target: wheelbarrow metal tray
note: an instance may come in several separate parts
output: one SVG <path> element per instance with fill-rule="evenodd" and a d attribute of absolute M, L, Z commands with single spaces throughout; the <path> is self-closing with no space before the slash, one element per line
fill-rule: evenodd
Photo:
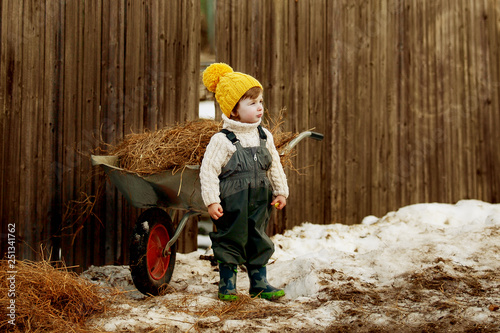
<path fill-rule="evenodd" d="M 168 208 L 206 212 L 206 208 L 203 202 L 201 195 L 199 176 L 199 165 L 188 166 L 174 173 L 169 170 L 156 174 L 144 176 L 131 172 L 125 170 L 119 167 L 119 160 L 117 156 L 101 156 L 91 155 L 92 165 L 100 165 L 113 183 L 132 206 L 139 208 L 162 207 Z"/>
<path fill-rule="evenodd" d="M 155 174 L 144 176 L 131 172 L 119 167 L 119 160 L 118 156 L 103 156 L 91 155 L 91 160 L 93 165 L 100 165 L 104 170 L 112 182 L 126 198 L 130 204 L 138 208 L 143 208 L 160 207 L 186 210 L 194 212 L 206 213 L 207 209 L 203 202 L 201 194 L 201 187 L 199 177 L 200 165 L 189 165 L 175 173 L 171 170 Z M 319 141 L 323 140 L 323 134 L 310 131 L 301 132 L 293 141 L 289 142 L 282 153 L 282 155 L 290 151 L 299 142 L 305 138 L 309 137 Z"/>

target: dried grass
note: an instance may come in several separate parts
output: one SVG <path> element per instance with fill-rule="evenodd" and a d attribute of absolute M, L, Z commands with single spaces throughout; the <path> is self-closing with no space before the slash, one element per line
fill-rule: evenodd
<path fill-rule="evenodd" d="M 196 301 L 195 296 L 190 295 L 180 298 L 178 302 L 173 302 L 169 300 L 163 304 L 169 311 L 182 312 L 192 316 L 197 317 L 197 321 L 191 326 L 196 330 L 208 328 L 221 327 L 226 320 L 240 320 L 263 319 L 275 316 L 291 316 L 295 315 L 294 309 L 277 301 L 272 302 L 250 297 L 251 296 L 239 294 L 239 300 L 230 302 L 220 301 L 209 307 L 205 306 L 201 307 L 196 305 Z"/>
<path fill-rule="evenodd" d="M 481 281 L 488 278 L 490 274 L 484 273 L 481 276 L 476 274 L 469 268 L 462 267 L 458 268 L 455 268 L 453 272 L 445 270 L 439 264 L 440 261 L 445 262 L 451 261 L 440 258 L 436 259 L 437 264 L 426 268 L 419 272 L 416 272 L 410 275 L 407 279 L 411 286 L 415 289 L 433 290 L 438 291 L 444 294 L 448 293 L 452 294 L 460 292 L 472 296 L 478 296 L 484 294 L 485 290 L 483 288 Z"/>
<path fill-rule="evenodd" d="M 143 133 L 134 133 L 127 135 L 121 143 L 109 152 L 113 155 L 119 155 L 120 165 L 123 169 L 143 175 L 153 174 L 168 170 L 172 170 L 174 173 L 181 169 L 187 165 L 196 165 L 200 164 L 207 145 L 211 137 L 221 129 L 220 123 L 210 120 L 198 120 L 176 125 L 176 126 L 164 128 L 156 131 L 146 131 Z"/>
<path fill-rule="evenodd" d="M 211 120 L 197 120 L 178 124 L 155 131 L 146 131 L 142 133 L 133 133 L 126 136 L 122 142 L 115 146 L 111 146 L 107 151 L 112 155 L 119 156 L 120 167 L 128 171 L 143 175 L 149 175 L 169 170 L 175 173 L 188 165 L 200 165 L 207 146 L 212 136 L 222 129 L 222 122 Z M 280 112 L 277 119 L 271 119 L 263 125 L 269 129 L 273 135 L 277 149 L 281 151 L 287 143 L 291 141 L 297 134 L 282 131 L 283 121 L 283 112 Z M 291 161 L 291 153 L 282 156 L 282 163 L 284 167 L 293 168 Z"/>
<path fill-rule="evenodd" d="M 243 295 L 239 295 L 239 299 L 237 301 L 229 302 L 221 302 L 218 305 L 197 314 L 201 317 L 217 316 L 221 321 L 238 319 L 239 320 L 263 318 L 266 318 L 270 316 L 274 316 L 286 313 L 290 309 L 285 306 L 275 306 L 276 302 L 266 304 L 258 299 Z"/>
<path fill-rule="evenodd" d="M 11 303 L 11 299 L 15 299 L 15 327 L 9 323 L 10 317 L 0 323 L 0 331 L 8 330 L 14 332 L 90 332 L 85 326 L 85 321 L 94 315 L 102 313 L 107 310 L 107 302 L 102 293 L 104 288 L 95 285 L 80 277 L 73 272 L 68 271 L 67 267 L 58 262 L 59 267 L 54 267 L 54 263 L 43 260 L 38 262 L 26 261 L 17 261 L 14 268 L 10 267 L 8 260 L 0 260 L 0 278 L 3 282 L 0 286 L 0 307 L 5 310 Z M 6 281 L 11 276 L 15 276 L 15 298 L 9 297 L 9 287 Z M 8 273 L 15 270 L 16 274 Z"/>

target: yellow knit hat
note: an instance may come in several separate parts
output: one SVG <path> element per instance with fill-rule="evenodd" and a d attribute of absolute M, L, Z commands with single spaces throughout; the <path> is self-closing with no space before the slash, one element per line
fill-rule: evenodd
<path fill-rule="evenodd" d="M 250 88 L 257 87 L 263 89 L 259 81 L 249 75 L 238 72 L 234 72 L 230 66 L 224 63 L 214 63 L 205 69 L 203 76 L 203 82 L 209 91 L 214 92 L 216 99 L 220 106 L 223 113 L 228 117 L 230 117 L 231 112 L 240 99 Z"/>

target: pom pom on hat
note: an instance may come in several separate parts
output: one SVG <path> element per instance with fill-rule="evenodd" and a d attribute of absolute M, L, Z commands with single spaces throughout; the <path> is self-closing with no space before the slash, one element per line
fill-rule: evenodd
<path fill-rule="evenodd" d="M 205 69 L 203 76 L 203 82 L 208 90 L 215 93 L 215 97 L 221 108 L 221 111 L 228 117 L 230 117 L 231 112 L 241 98 L 250 88 L 257 87 L 263 88 L 259 81 L 249 75 L 238 72 L 234 72 L 230 66 L 224 63 L 214 63 Z"/>
<path fill-rule="evenodd" d="M 203 74 L 203 82 L 206 87 L 210 91 L 215 93 L 218 84 L 221 78 L 228 73 L 233 72 L 233 69 L 228 65 L 224 63 L 215 63 L 206 68 Z"/>

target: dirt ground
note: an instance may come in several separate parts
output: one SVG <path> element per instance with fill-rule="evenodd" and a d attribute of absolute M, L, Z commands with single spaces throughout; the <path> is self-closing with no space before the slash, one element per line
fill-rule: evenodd
<path fill-rule="evenodd" d="M 226 303 L 216 299 L 218 269 L 205 260 L 194 260 L 186 257 L 178 260 L 176 267 L 178 274 L 173 278 L 168 295 L 157 297 L 144 297 L 133 289 L 126 266 L 114 267 L 112 272 L 95 267 L 85 273 L 86 277 L 94 281 L 131 290 L 115 299 L 112 311 L 92 320 L 89 325 L 98 330 L 128 332 L 344 332 L 500 332 L 500 280 L 496 271 L 478 271 L 469 267 L 458 266 L 450 261 L 438 257 L 432 266 L 414 273 L 398 277 L 391 286 L 381 287 L 361 281 L 334 269 L 319 271 L 321 290 L 313 297 L 286 298 L 273 302 L 249 298 L 242 289 L 242 297 L 239 302 Z M 240 289 L 248 283 L 243 274 L 239 281 Z"/>

